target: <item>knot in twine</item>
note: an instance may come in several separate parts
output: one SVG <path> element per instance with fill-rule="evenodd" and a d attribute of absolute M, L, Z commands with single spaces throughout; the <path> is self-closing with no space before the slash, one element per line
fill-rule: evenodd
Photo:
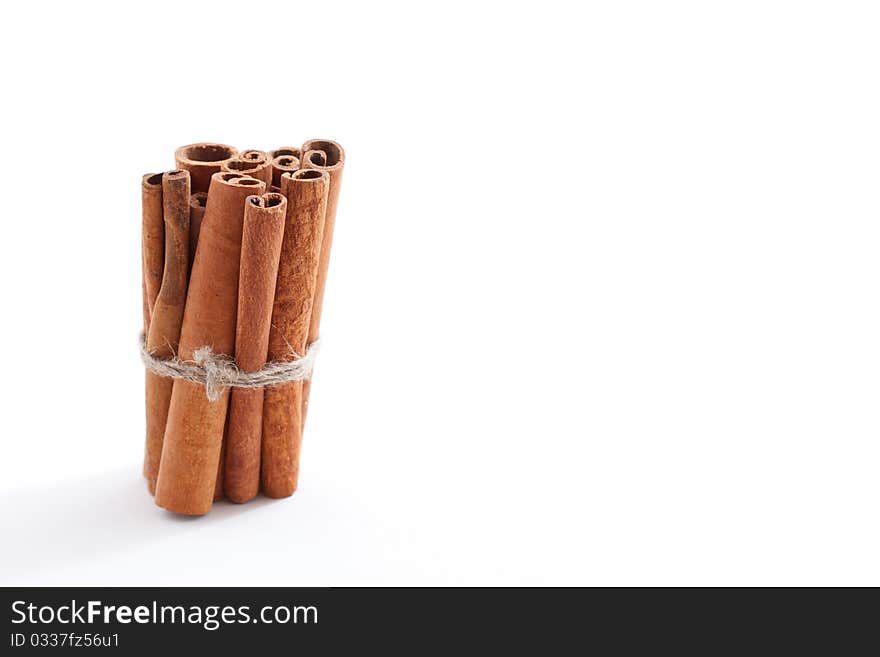
<path fill-rule="evenodd" d="M 293 359 L 289 361 L 276 361 L 268 363 L 262 368 L 254 372 L 243 372 L 229 356 L 215 354 L 210 346 L 202 346 L 194 352 L 192 361 L 182 360 L 176 356 L 169 359 L 160 359 L 154 356 L 147 350 L 145 336 L 140 334 L 140 348 L 141 358 L 146 369 L 163 377 L 186 380 L 204 386 L 209 401 L 216 401 L 225 389 L 234 387 L 249 389 L 263 388 L 296 381 L 310 380 L 319 345 L 317 340 L 309 345 L 303 357 L 291 351 Z"/>

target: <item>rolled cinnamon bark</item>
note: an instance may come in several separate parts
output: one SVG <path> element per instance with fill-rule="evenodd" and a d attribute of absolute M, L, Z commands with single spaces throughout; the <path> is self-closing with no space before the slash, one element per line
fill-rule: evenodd
<path fill-rule="evenodd" d="M 215 143 L 197 143 L 180 147 L 175 152 L 176 167 L 191 172 L 191 188 L 193 193 L 202 192 L 208 192 L 213 174 L 220 171 L 223 164 L 237 155 L 238 151 L 233 147 L 228 145 Z"/>
<path fill-rule="evenodd" d="M 307 151 L 303 159 L 303 167 L 305 162 L 307 159 L 312 168 L 323 167 L 327 166 L 327 156 L 325 152 L 320 150 L 313 150 L 311 151 Z"/>
<path fill-rule="evenodd" d="M 245 205 L 241 254 L 235 348 L 235 356 L 238 367 L 245 372 L 258 371 L 266 362 L 273 305 L 287 206 L 287 201 L 282 194 L 268 193 L 260 197 L 249 196 Z M 243 503 L 255 497 L 259 491 L 264 389 L 233 389 L 230 395 L 230 408 L 227 426 L 224 480 L 223 489 L 227 498 L 234 502 Z"/>
<path fill-rule="evenodd" d="M 292 360 L 295 355 L 303 356 L 308 343 L 309 323 L 316 289 L 330 181 L 328 173 L 317 170 L 301 170 L 282 175 L 281 183 L 288 200 L 283 240 L 269 335 L 268 359 L 272 361 Z M 264 495 L 276 498 L 291 496 L 297 486 L 302 429 L 302 382 L 292 382 L 265 389 L 263 409 L 263 425 L 261 479 Z"/>
<path fill-rule="evenodd" d="M 300 168 L 300 161 L 298 157 L 288 154 L 281 154 L 272 159 L 272 185 L 276 186 L 280 186 L 281 177 L 284 173 L 288 172 L 292 173 Z"/>
<path fill-rule="evenodd" d="M 145 339 L 149 331 L 152 310 L 160 288 L 164 264 L 164 232 L 162 198 L 162 173 L 158 174 L 147 174 L 142 177 L 142 290 L 143 312 L 143 328 Z M 150 447 L 150 439 L 148 433 L 145 442 L 144 476 L 151 480 L 147 457 Z M 147 409 L 145 422 L 149 423 L 149 410 Z M 145 395 L 147 386 L 148 377 L 145 377 Z"/>
<path fill-rule="evenodd" d="M 283 146 L 270 151 L 268 152 L 270 158 L 274 160 L 276 157 L 284 155 L 291 156 L 300 159 L 303 151 L 298 147 L 287 146 Z"/>
<path fill-rule="evenodd" d="M 330 179 L 330 183 L 322 242 L 320 261 L 315 294 L 311 315 L 308 339 L 308 345 L 318 339 L 327 276 L 338 202 L 341 186 L 345 155 L 343 149 L 338 143 L 328 140 L 308 140 L 302 147 L 303 154 L 302 167 L 308 169 L 315 169 L 328 172 Z M 302 417 L 304 422 L 307 415 L 311 384 L 311 378 L 303 384 L 303 410 Z"/>
<path fill-rule="evenodd" d="M 223 164 L 222 170 L 227 171 L 232 171 L 253 177 L 263 181 L 268 186 L 272 184 L 272 160 L 266 152 L 251 149 L 243 152 Z"/>
<path fill-rule="evenodd" d="M 207 193 L 203 192 L 191 194 L 190 201 L 190 268 L 194 261 L 198 238 L 202 222 L 207 201 Z"/>
<path fill-rule="evenodd" d="M 209 345 L 216 355 L 232 355 L 234 350 L 239 268 L 244 207 L 247 196 L 265 192 L 265 184 L 261 181 L 228 171 L 213 175 L 189 284 L 179 346 L 179 358 L 192 361 L 196 349 Z M 156 490 L 155 504 L 174 512 L 199 516 L 210 510 L 214 496 L 228 402 L 228 390 L 224 390 L 216 401 L 208 401 L 205 387 L 182 379 L 175 379 L 173 387 Z"/>
<path fill-rule="evenodd" d="M 164 269 L 161 286 L 153 308 L 146 344 L 147 350 L 155 356 L 165 359 L 175 356 L 178 347 L 189 275 L 190 205 L 190 177 L 188 171 L 178 170 L 162 174 L 162 192 L 165 242 L 164 253 Z M 155 490 L 173 381 L 147 370 L 146 377 L 146 444 L 144 470 L 150 492 Z"/>
<path fill-rule="evenodd" d="M 164 264 L 164 234 L 162 190 L 162 173 L 144 175 L 142 179 L 142 270 L 144 306 L 144 333 L 148 333 L 152 309 L 161 286 Z"/>

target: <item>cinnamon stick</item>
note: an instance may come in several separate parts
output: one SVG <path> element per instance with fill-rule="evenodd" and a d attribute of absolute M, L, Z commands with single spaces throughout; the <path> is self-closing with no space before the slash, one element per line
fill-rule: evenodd
<path fill-rule="evenodd" d="M 252 194 L 263 194 L 266 183 L 237 173 L 224 172 L 213 174 L 188 290 L 179 345 L 179 358 L 192 361 L 196 349 L 209 345 L 217 355 L 232 355 L 234 350 L 239 268 L 245 199 Z M 181 514 L 200 515 L 210 510 L 214 496 L 228 402 L 228 390 L 222 391 L 217 401 L 208 401 L 205 387 L 182 379 L 175 379 L 173 387 L 155 496 L 156 505 Z"/>
<path fill-rule="evenodd" d="M 223 164 L 237 155 L 238 151 L 233 147 L 228 145 L 215 143 L 197 143 L 179 147 L 175 152 L 176 168 L 189 171 L 191 175 L 191 188 L 193 193 L 202 192 L 208 192 L 213 174 L 220 171 Z"/>
<path fill-rule="evenodd" d="M 164 268 L 161 286 L 152 310 L 146 345 L 148 352 L 160 358 L 170 358 L 176 354 L 180 334 L 189 274 L 190 204 L 190 177 L 188 171 L 178 170 L 163 174 L 161 178 L 165 241 L 164 250 Z M 154 492 L 157 478 L 173 381 L 147 370 L 146 377 L 146 444 L 144 470 L 150 492 Z"/>
<path fill-rule="evenodd" d="M 321 167 L 325 167 L 327 164 L 327 156 L 325 152 L 321 150 L 313 150 L 311 151 L 307 151 L 307 158 L 312 168 Z M 305 157 L 303 161 L 305 161 Z"/>
<path fill-rule="evenodd" d="M 162 173 L 144 175 L 142 179 L 142 281 L 144 304 L 144 333 L 148 332 L 152 309 L 161 286 L 164 264 L 164 231 L 162 197 Z"/>
<path fill-rule="evenodd" d="M 195 258 L 195 252 L 197 247 L 199 235 L 207 201 L 207 192 L 198 192 L 190 196 L 190 266 L 191 268 Z M 222 468 L 218 467 L 218 473 L 216 477 L 214 499 L 216 501 L 223 498 L 222 481 Z M 221 447 L 221 456 L 220 463 L 222 466 L 223 456 L 223 450 Z"/>
<path fill-rule="evenodd" d="M 245 372 L 254 372 L 263 367 L 266 362 L 272 313 L 287 206 L 287 201 L 282 194 L 268 193 L 260 197 L 248 196 L 245 206 L 240 268 L 235 348 L 235 356 L 238 367 Z M 264 389 L 233 389 L 230 395 L 230 407 L 227 427 L 224 481 L 224 494 L 233 502 L 243 503 L 255 497 L 259 489 Z"/>
<path fill-rule="evenodd" d="M 164 230 L 162 200 L 162 174 L 147 174 L 142 177 L 142 280 L 143 326 L 145 339 L 149 331 L 152 310 L 160 288 L 164 264 Z M 150 481 L 149 459 L 150 441 L 148 434 L 145 441 L 144 476 Z M 146 422 L 149 423 L 149 410 L 147 409 Z M 147 386 L 147 377 L 145 377 L 145 391 Z"/>
<path fill-rule="evenodd" d="M 272 184 L 272 160 L 266 152 L 251 149 L 243 152 L 223 164 L 222 170 L 227 171 L 232 171 L 253 177 L 263 181 L 268 186 Z"/>
<path fill-rule="evenodd" d="M 273 158 L 272 163 L 272 185 L 280 186 L 281 177 L 284 173 L 288 172 L 292 173 L 300 168 L 300 161 L 298 157 L 286 153 L 282 153 Z"/>
<path fill-rule="evenodd" d="M 190 261 L 190 268 L 194 261 L 198 238 L 207 201 L 207 193 L 203 192 L 198 192 L 191 195 L 190 200 Z"/>
<path fill-rule="evenodd" d="M 315 169 L 328 172 L 330 179 L 330 183 L 322 242 L 319 267 L 308 335 L 308 345 L 318 339 L 333 235 L 344 164 L 345 154 L 341 146 L 332 140 L 308 140 L 302 147 L 303 154 L 302 167 L 308 169 Z M 303 386 L 303 408 L 302 417 L 304 422 L 307 415 L 311 384 L 311 380 L 306 380 Z"/>
<path fill-rule="evenodd" d="M 317 170 L 300 170 L 282 175 L 282 188 L 288 201 L 269 337 L 268 359 L 273 361 L 290 360 L 296 355 L 302 356 L 308 344 L 309 324 L 316 289 L 330 182 L 328 173 Z M 267 388 L 264 393 L 261 480 L 264 494 L 271 498 L 289 497 L 297 487 L 300 448 L 302 439 L 302 382 L 292 382 Z"/>
<path fill-rule="evenodd" d="M 294 157 L 300 159 L 302 155 L 302 151 L 299 147 L 283 146 L 267 152 L 272 160 L 279 156 L 285 155 Z"/>

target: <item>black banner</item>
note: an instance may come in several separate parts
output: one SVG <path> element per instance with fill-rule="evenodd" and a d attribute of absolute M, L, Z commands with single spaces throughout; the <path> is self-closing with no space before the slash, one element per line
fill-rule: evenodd
<path fill-rule="evenodd" d="M 603 653 L 632 654 L 648 648 L 702 651 L 710 655 L 720 649 L 746 650 L 747 654 L 790 651 L 795 644 L 834 654 L 854 654 L 856 646 L 876 645 L 876 637 L 868 634 L 877 617 L 876 591 L 864 589 L 413 589 L 203 588 L 7 588 L 2 590 L 4 629 L 0 653 L 14 655 L 38 651 L 77 650 L 139 654 L 174 654 L 190 648 L 246 656 L 261 648 L 273 648 L 279 654 L 331 655 L 356 649 L 414 655 L 441 650 L 454 654 L 507 647 L 544 656 L 580 653 L 601 641 Z"/>

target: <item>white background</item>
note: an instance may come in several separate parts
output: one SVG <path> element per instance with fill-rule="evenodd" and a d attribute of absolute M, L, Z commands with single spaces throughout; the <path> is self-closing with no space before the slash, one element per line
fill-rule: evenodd
<path fill-rule="evenodd" d="M 880 316 L 878 309 L 880 170 L 880 14 L 870 2 L 358 3 L 153 3 L 12 3 L 0 26 L 2 66 L 2 428 L 0 432 L 0 584 L 445 585 L 836 585 L 879 584 Z M 155 507 L 142 482 L 143 377 L 135 345 L 141 314 L 139 247 L 141 173 L 172 168 L 175 146 L 205 139 L 264 150 L 313 137 L 336 138 L 348 151 L 323 323 L 325 343 L 316 374 L 299 491 L 290 500 L 218 505 L 204 519 L 177 518 Z"/>

